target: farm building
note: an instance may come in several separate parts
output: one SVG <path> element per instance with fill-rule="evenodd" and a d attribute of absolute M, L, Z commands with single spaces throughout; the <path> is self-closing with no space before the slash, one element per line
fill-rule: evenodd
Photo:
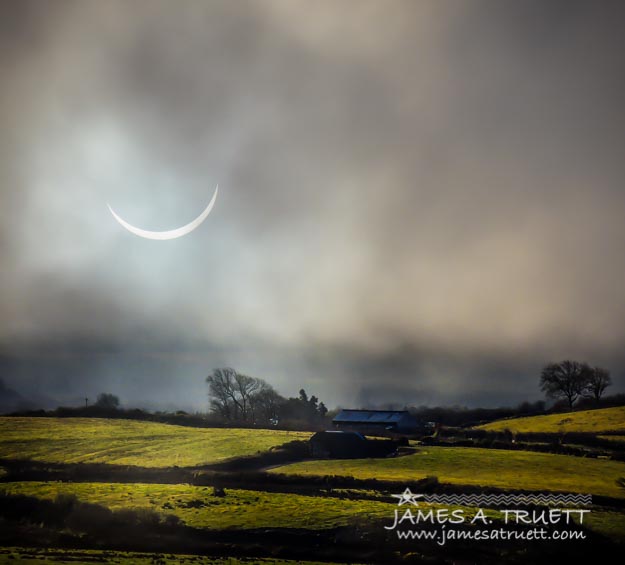
<path fill-rule="evenodd" d="M 390 440 L 369 440 L 359 433 L 351 431 L 340 431 L 333 430 L 329 431 L 323 431 L 315 433 L 309 440 L 310 449 L 312 457 L 329 458 L 342 458 L 346 459 L 353 458 L 378 457 L 384 457 L 396 452 L 398 446 L 396 441 Z"/>
<path fill-rule="evenodd" d="M 414 416 L 410 414 L 407 410 L 396 411 L 388 410 L 363 410 L 343 409 L 332 421 L 334 428 L 340 430 L 346 430 L 359 432 L 364 434 L 385 433 L 414 433 L 419 429 L 419 424 Z"/>

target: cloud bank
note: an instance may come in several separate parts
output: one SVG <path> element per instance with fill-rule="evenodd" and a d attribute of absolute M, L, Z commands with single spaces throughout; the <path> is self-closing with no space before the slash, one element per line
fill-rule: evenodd
<path fill-rule="evenodd" d="M 619 26 L 624 10 L 618 3 L 536 2 L 299 2 L 270 0 L 254 2 L 105 2 L 5 3 L 0 10 L 0 67 L 2 71 L 0 153 L 0 367 L 7 382 L 72 398 L 111 389 L 131 403 L 205 405 L 203 378 L 212 368 L 226 364 L 267 379 L 287 395 L 305 386 L 332 405 L 392 401 L 492 404 L 538 397 L 538 369 L 548 361 L 570 356 L 609 366 L 617 380 L 625 368 L 621 345 L 625 336 L 623 181 L 625 41 Z M 217 183 L 221 191 L 214 210 L 197 232 L 174 242 L 143 241 L 122 230 L 108 212 L 107 203 L 133 224 L 156 231 L 184 225 L 202 210 Z"/>

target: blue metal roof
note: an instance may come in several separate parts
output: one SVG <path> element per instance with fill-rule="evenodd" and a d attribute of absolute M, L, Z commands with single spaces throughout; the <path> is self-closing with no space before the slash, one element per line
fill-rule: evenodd
<path fill-rule="evenodd" d="M 407 417 L 411 417 L 408 411 L 364 410 L 342 410 L 333 420 L 333 422 L 369 423 L 397 423 Z"/>

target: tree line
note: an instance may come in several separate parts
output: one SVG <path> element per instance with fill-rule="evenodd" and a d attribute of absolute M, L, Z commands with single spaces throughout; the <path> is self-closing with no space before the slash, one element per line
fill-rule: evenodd
<path fill-rule="evenodd" d="M 275 426 L 287 420 L 294 423 L 319 424 L 324 423 L 328 408 L 315 396 L 308 396 L 304 389 L 299 390 L 299 396 L 295 398 L 284 398 L 272 386 L 262 379 L 242 374 L 231 368 L 220 368 L 214 370 L 207 378 L 210 413 L 225 423 L 266 426 L 270 425 Z"/>

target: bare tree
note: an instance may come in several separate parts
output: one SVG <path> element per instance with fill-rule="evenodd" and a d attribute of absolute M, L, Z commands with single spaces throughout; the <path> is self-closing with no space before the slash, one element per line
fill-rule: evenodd
<path fill-rule="evenodd" d="M 541 373 L 540 382 L 540 388 L 550 398 L 566 398 L 571 410 L 576 400 L 583 394 L 587 386 L 591 369 L 587 364 L 574 361 L 566 360 L 559 363 L 551 363 L 544 367 Z"/>
<path fill-rule="evenodd" d="M 589 372 L 584 393 L 586 397 L 594 398 L 597 404 L 598 404 L 606 388 L 612 384 L 611 376 L 609 371 L 600 367 L 593 367 Z"/>
<path fill-rule="evenodd" d="M 229 368 L 216 369 L 206 379 L 209 386 L 209 401 L 211 410 L 229 421 L 237 420 L 240 409 L 240 405 L 235 390 L 235 380 L 236 370 Z"/>
<path fill-rule="evenodd" d="M 235 391 L 239 399 L 239 403 L 241 415 L 241 419 L 244 421 L 255 422 L 254 411 L 255 404 L 254 399 L 255 394 L 261 389 L 261 380 L 256 378 L 241 374 L 236 373 L 234 378 L 235 384 Z"/>
<path fill-rule="evenodd" d="M 210 410 L 219 415 L 227 421 L 257 423 L 257 411 L 263 402 L 267 403 L 271 397 L 267 391 L 270 389 L 276 397 L 280 398 L 266 382 L 260 379 L 238 373 L 232 368 L 214 369 L 212 374 L 208 376 L 206 380 L 209 386 Z M 277 404 L 277 400 L 273 397 L 272 401 Z"/>

